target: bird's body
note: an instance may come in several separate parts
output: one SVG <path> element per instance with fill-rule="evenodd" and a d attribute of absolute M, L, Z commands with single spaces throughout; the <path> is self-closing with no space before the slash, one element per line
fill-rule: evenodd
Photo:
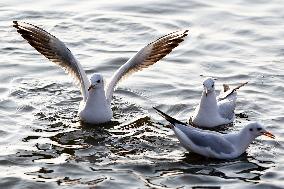
<path fill-rule="evenodd" d="M 88 97 L 86 101 L 82 100 L 80 104 L 78 113 L 81 120 L 90 123 L 104 123 L 110 121 L 113 115 L 113 114 L 110 101 L 107 100 L 105 91 L 104 86 L 104 82 L 102 76 L 99 74 L 94 74 L 91 78 L 92 83 L 95 83 L 91 86 L 95 86 L 95 90 L 91 88 L 89 90 Z"/>
<path fill-rule="evenodd" d="M 64 43 L 54 36 L 39 27 L 23 22 L 14 21 L 14 26 L 24 39 L 26 39 L 30 45 L 47 58 L 67 71 L 77 82 L 80 86 L 81 91 L 83 98 L 78 111 L 79 116 L 83 121 L 94 124 L 98 124 L 107 122 L 111 120 L 113 115 L 111 107 L 111 102 L 114 90 L 121 79 L 126 77 L 135 72 L 154 64 L 168 54 L 183 41 L 187 34 L 188 30 L 173 32 L 161 37 L 145 46 L 117 70 L 113 75 L 109 82 L 105 88 L 103 75 L 97 73 L 93 74 L 89 81 L 88 78 L 80 63 L 75 58 L 69 49 L 65 45 Z"/>
<path fill-rule="evenodd" d="M 230 123 L 234 120 L 234 116 L 233 115 L 231 119 L 224 117 L 220 114 L 218 101 L 216 100 L 216 96 L 215 92 L 206 95 L 203 91 L 201 98 L 200 103 L 196 108 L 193 116 L 192 119 L 193 124 L 199 127 L 213 127 L 222 125 Z M 231 101 L 233 106 L 235 101 L 235 100 Z M 233 107 L 228 111 L 232 111 L 234 109 Z"/>
<path fill-rule="evenodd" d="M 204 88 L 199 105 L 196 108 L 190 122 L 196 126 L 201 127 L 206 127 L 210 128 L 222 125 L 228 124 L 234 121 L 235 117 L 234 111 L 236 106 L 237 94 L 236 90 L 247 83 L 245 83 L 232 90 L 228 90 L 221 93 L 218 99 L 215 92 L 214 80 L 212 78 L 208 78 L 203 82 Z"/>
<path fill-rule="evenodd" d="M 171 123 L 172 127 L 171 127 L 175 134 L 178 139 L 183 147 L 188 150 L 207 157 L 221 159 L 232 159 L 237 157 L 243 154 L 253 140 L 257 137 L 261 135 L 265 135 L 274 138 L 274 135 L 264 129 L 261 124 L 257 123 L 257 122 L 246 125 L 242 130 L 235 132 L 226 134 L 222 134 L 214 131 L 203 130 L 181 122 L 175 119 L 155 108 L 165 119 Z"/>

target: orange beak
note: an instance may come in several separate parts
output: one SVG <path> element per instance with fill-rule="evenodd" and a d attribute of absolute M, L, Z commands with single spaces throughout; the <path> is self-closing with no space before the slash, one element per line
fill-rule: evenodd
<path fill-rule="evenodd" d="M 264 135 L 273 139 L 275 139 L 275 136 L 270 132 L 266 131 L 261 133 L 263 134 L 261 135 Z"/>

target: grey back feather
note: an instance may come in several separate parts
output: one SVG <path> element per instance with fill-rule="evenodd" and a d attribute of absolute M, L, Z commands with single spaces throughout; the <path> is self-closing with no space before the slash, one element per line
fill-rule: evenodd
<path fill-rule="evenodd" d="M 217 133 L 216 132 L 212 133 L 209 131 L 204 131 L 204 133 L 201 129 L 191 128 L 187 126 L 181 125 L 176 125 L 177 128 L 181 131 L 197 146 L 203 147 L 207 147 L 211 149 L 213 151 L 217 153 L 220 153 L 229 154 L 235 151 L 234 150 L 234 149 L 231 143 L 230 143 L 221 137 L 218 137 Z"/>

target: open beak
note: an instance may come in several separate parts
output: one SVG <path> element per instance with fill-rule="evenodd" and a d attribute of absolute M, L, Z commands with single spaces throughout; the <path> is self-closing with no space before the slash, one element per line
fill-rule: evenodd
<path fill-rule="evenodd" d="M 95 89 L 95 86 L 94 85 L 90 85 L 88 89 L 89 92 L 91 89 Z"/>
<path fill-rule="evenodd" d="M 265 131 L 266 132 L 262 132 L 261 134 L 271 138 L 274 139 L 275 139 L 275 137 L 271 132 Z"/>

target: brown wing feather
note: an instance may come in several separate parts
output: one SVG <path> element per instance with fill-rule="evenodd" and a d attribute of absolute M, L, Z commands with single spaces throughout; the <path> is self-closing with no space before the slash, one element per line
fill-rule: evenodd
<path fill-rule="evenodd" d="M 23 22 L 13 21 L 13 25 L 17 30 L 17 31 L 23 38 L 27 40 L 27 42 L 39 52 L 47 58 L 56 64 L 60 66 L 65 70 L 79 83 L 81 87 L 81 91 L 85 101 L 87 98 L 87 88 L 89 85 L 89 81 L 82 67 L 72 54 L 70 50 L 66 47 L 64 43 L 54 36 L 42 29 L 34 25 L 27 23 Z"/>
<path fill-rule="evenodd" d="M 161 37 L 154 41 L 150 43 L 139 51 L 137 54 L 130 59 L 123 65 L 117 70 L 111 79 L 106 92 L 108 100 L 111 100 L 112 96 L 112 94 L 116 85 L 121 79 L 126 77 L 130 75 L 132 73 L 143 69 L 148 67 L 152 65 L 164 57 L 168 54 L 176 47 L 181 43 L 188 34 L 188 30 L 183 30 L 185 31 L 177 31 L 173 32 Z"/>

